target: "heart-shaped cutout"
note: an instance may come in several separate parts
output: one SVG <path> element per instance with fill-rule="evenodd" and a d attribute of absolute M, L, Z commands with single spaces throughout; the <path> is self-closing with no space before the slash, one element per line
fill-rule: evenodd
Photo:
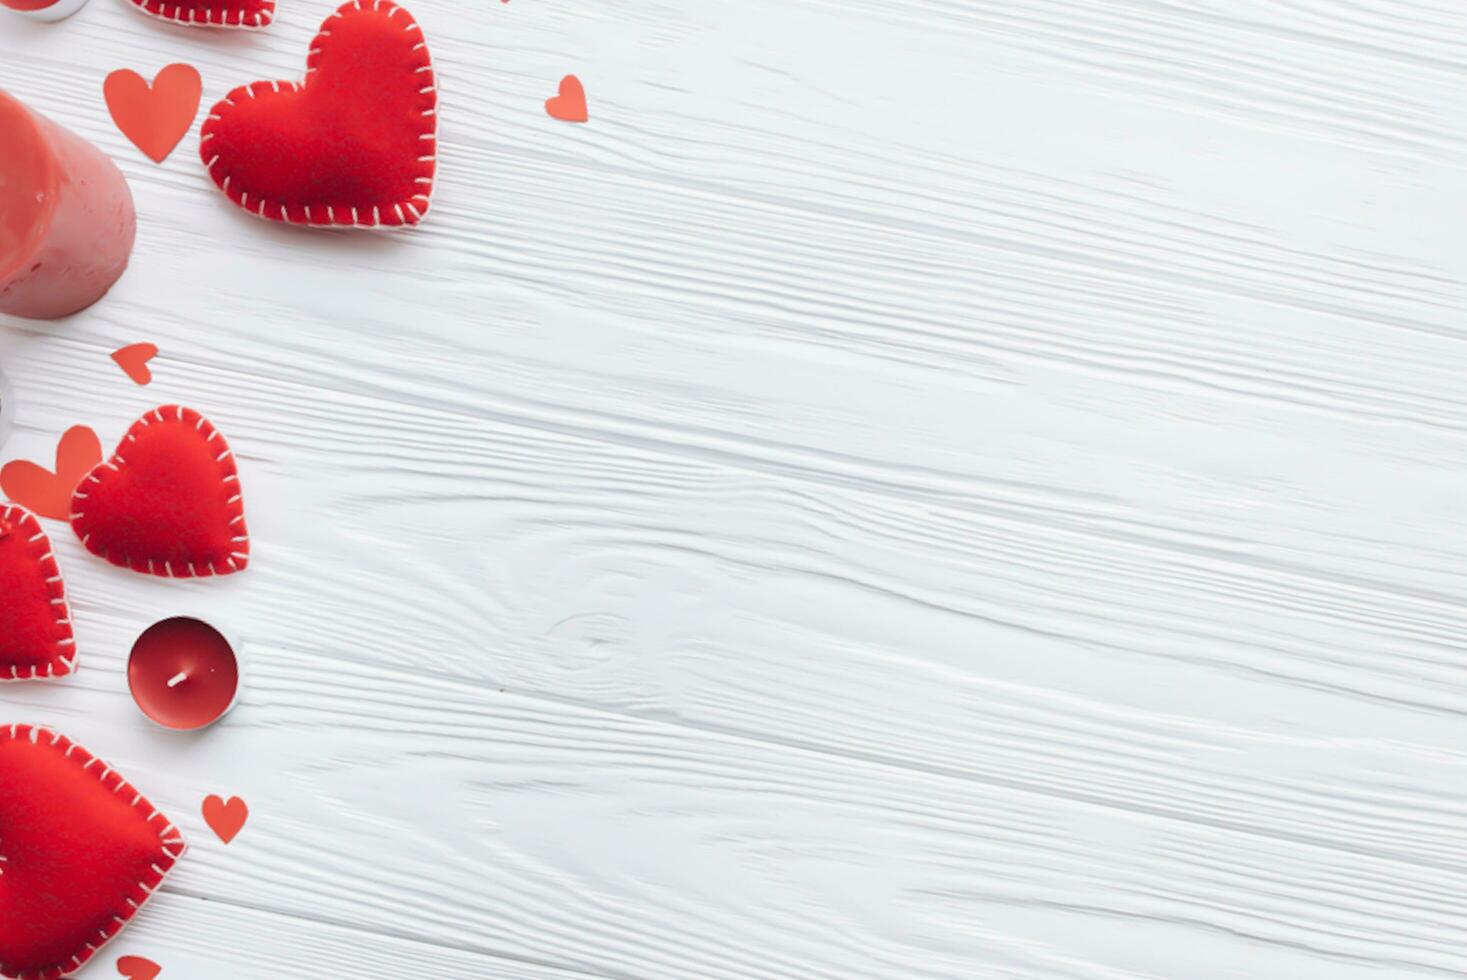
<path fill-rule="evenodd" d="M 159 71 L 151 87 L 143 77 L 130 69 L 119 69 L 109 74 L 104 83 L 104 97 L 110 113 L 119 130 L 148 157 L 158 163 L 164 161 L 191 126 L 198 109 L 202 86 L 199 72 L 189 64 L 171 64 Z"/>
<path fill-rule="evenodd" d="M 428 210 L 436 169 L 437 90 L 433 68 L 421 30 L 406 9 L 378 0 L 365 4 L 353 1 L 337 9 L 323 24 L 309 51 L 305 82 L 256 82 L 235 89 L 213 107 L 201 129 L 200 154 L 213 181 L 241 208 L 266 219 L 315 226 L 397 227 L 417 224 Z"/>
<path fill-rule="evenodd" d="M 25 680 L 65 676 L 75 669 L 76 647 L 64 583 L 49 539 L 34 516 L 18 506 L 0 506 L 0 681 Z"/>
<path fill-rule="evenodd" d="M 118 959 L 116 965 L 118 973 L 129 980 L 155 980 L 163 970 L 160 965 L 149 959 L 137 956 L 123 956 Z"/>
<path fill-rule="evenodd" d="M 249 817 L 249 810 L 244 800 L 238 797 L 231 797 L 227 802 L 217 795 L 210 795 L 203 801 L 202 814 L 207 824 L 225 845 L 229 844 L 243 828 Z"/>
<path fill-rule="evenodd" d="M 75 426 L 65 431 L 58 444 L 54 473 L 28 460 L 15 460 L 0 468 L 0 487 L 11 500 L 41 516 L 61 520 L 69 518 L 73 490 L 79 482 L 102 458 L 101 444 L 95 432 L 87 426 Z"/>
<path fill-rule="evenodd" d="M 71 525 L 87 549 L 117 565 L 165 577 L 190 577 L 229 574 L 246 568 L 250 549 L 236 462 L 226 440 L 208 420 L 194 410 L 170 404 L 147 413 L 131 427 L 110 459 L 101 462 L 78 485 L 72 499 Z"/>
<path fill-rule="evenodd" d="M 83 967 L 152 897 L 186 848 L 183 839 L 171 822 L 113 768 L 63 736 L 46 729 L 16 724 L 0 728 L 0 909 L 0 975 L 38 980 L 68 976 Z"/>
<path fill-rule="evenodd" d="M 129 0 L 137 9 L 148 15 L 188 26 L 245 29 L 257 29 L 267 27 L 274 19 L 276 0 Z"/>
<path fill-rule="evenodd" d="M 141 386 L 149 384 L 152 378 L 149 362 L 158 354 L 158 347 L 151 343 L 137 343 L 119 349 L 110 354 L 112 358 L 133 382 Z"/>
<path fill-rule="evenodd" d="M 588 118 L 588 109 L 584 87 L 576 75 L 566 75 L 559 84 L 558 95 L 546 100 L 545 107 L 548 114 L 552 117 L 559 120 L 578 123 L 586 122 Z"/>

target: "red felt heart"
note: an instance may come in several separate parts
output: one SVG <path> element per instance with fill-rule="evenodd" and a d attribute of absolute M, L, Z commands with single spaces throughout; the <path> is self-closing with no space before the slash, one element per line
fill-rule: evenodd
<path fill-rule="evenodd" d="M 120 566 L 165 577 L 189 577 L 227 574 L 245 569 L 250 553 L 236 463 L 224 438 L 210 422 L 193 409 L 172 405 L 154 409 L 133 424 L 110 459 L 101 463 L 76 486 L 70 522 L 87 549 Z"/>
<path fill-rule="evenodd" d="M 186 849 L 178 829 L 113 769 L 62 735 L 28 725 L 0 727 L 0 910 L 0 975 L 28 980 L 48 980 L 71 975 L 113 938 L 149 899 Z"/>
<path fill-rule="evenodd" d="M 17 506 L 0 506 L 0 681 L 23 680 L 65 676 L 75 669 L 76 646 L 64 584 L 49 539 L 33 514 Z"/>
<path fill-rule="evenodd" d="M 434 73 L 422 32 L 406 9 L 378 0 L 365 4 L 353 1 L 337 9 L 323 24 L 310 49 L 305 82 L 257 82 L 234 89 L 212 109 L 201 130 L 200 154 L 213 181 L 240 207 L 267 219 L 318 226 L 392 227 L 417 224 L 428 210 L 436 166 L 437 93 Z"/>
<path fill-rule="evenodd" d="M 135 7 L 146 14 L 190 26 L 255 29 L 266 27 L 273 21 L 276 5 L 275 0 L 130 0 Z"/>

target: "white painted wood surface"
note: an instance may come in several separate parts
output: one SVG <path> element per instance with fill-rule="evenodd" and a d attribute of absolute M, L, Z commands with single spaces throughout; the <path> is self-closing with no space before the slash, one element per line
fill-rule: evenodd
<path fill-rule="evenodd" d="M 443 170 L 432 216 L 418 231 L 389 239 L 273 227 L 234 210 L 205 179 L 191 135 L 163 167 L 149 163 L 112 128 L 99 94 L 106 71 L 193 61 L 211 100 L 251 78 L 295 78 L 326 4 L 283 0 L 276 26 L 245 38 L 159 26 L 114 0 L 97 0 L 70 22 L 0 25 L 0 84 L 107 148 L 131 178 L 141 217 L 135 264 L 106 302 L 58 326 L 4 321 L 0 357 L 19 394 L 18 430 L 3 455 L 45 460 L 68 424 L 90 423 L 109 445 L 145 407 L 178 399 L 212 416 L 241 456 L 256 561 L 228 582 L 161 583 L 102 565 L 53 525 L 74 598 L 84 668 L 71 682 L 0 689 L 5 717 L 53 724 L 111 760 L 183 825 L 194 847 L 165 893 L 109 952 L 149 955 L 177 978 L 1099 978 L 1340 980 L 1467 976 L 1467 179 L 1467 8 L 1455 0 L 601 0 L 413 0 L 441 73 Z M 155 617 L 189 610 L 232 622 L 248 643 L 248 689 L 226 725 L 192 740 L 151 731 L 126 696 L 121 667 L 132 636 Z M 204 829 L 197 806 L 211 791 L 247 797 L 254 819 L 227 849 Z M 587 83 L 591 123 L 550 121 L 540 105 L 567 71 Z M 132 387 L 106 354 L 139 339 L 161 345 L 152 387 Z M 110 954 L 84 976 L 114 976 Z"/>

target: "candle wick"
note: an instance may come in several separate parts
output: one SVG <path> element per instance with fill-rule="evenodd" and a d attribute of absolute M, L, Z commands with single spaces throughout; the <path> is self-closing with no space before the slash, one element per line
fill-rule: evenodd
<path fill-rule="evenodd" d="M 167 682 L 167 686 L 171 688 L 175 687 L 179 684 L 186 680 L 188 676 L 186 672 L 179 672 Z"/>

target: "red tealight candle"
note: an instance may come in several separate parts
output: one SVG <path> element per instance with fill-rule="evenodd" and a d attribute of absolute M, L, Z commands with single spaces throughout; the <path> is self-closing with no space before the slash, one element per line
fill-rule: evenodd
<path fill-rule="evenodd" d="M 157 622 L 141 634 L 133 646 L 128 665 L 129 687 L 136 703 L 146 716 L 163 727 L 181 731 L 195 730 L 213 724 L 232 707 L 238 693 L 240 676 L 238 660 L 228 640 L 208 623 L 189 617 L 175 617 Z"/>
<path fill-rule="evenodd" d="M 135 238 L 135 210 L 127 181 L 113 162 L 96 147 L 0 90 L 0 313 L 47 320 L 73 314 L 101 298 L 125 270 Z"/>
<path fill-rule="evenodd" d="M 0 0 L 0 5 L 24 16 L 39 20 L 48 21 L 60 20 L 73 14 L 86 4 L 86 0 Z"/>

